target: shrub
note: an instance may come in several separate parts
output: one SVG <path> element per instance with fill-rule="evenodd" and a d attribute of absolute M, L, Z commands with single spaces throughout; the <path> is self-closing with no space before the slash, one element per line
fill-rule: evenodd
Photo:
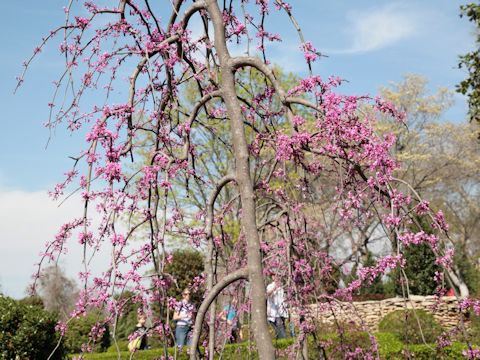
<path fill-rule="evenodd" d="M 310 346 L 312 355 L 315 354 L 315 357 L 321 358 L 325 357 L 332 360 L 350 358 L 363 358 L 365 354 L 371 352 L 372 345 L 369 334 L 363 331 L 353 331 L 349 332 L 345 332 L 341 335 L 337 334 L 323 335 L 318 338 L 316 342 L 312 342 Z"/>
<path fill-rule="evenodd" d="M 468 314 L 467 318 L 469 319 L 468 330 L 468 334 L 470 338 L 470 339 L 473 343 L 480 344 L 480 316 L 475 315 L 473 311 L 469 313 Z"/>
<path fill-rule="evenodd" d="M 17 301 L 21 304 L 29 306 L 36 306 L 41 308 L 45 308 L 42 300 L 39 296 L 35 295 L 31 296 L 28 296 Z"/>
<path fill-rule="evenodd" d="M 87 344 L 91 345 L 94 351 L 105 351 L 110 345 L 110 335 L 108 327 L 107 325 L 106 328 L 101 339 L 96 341 L 96 343 L 89 341 L 90 333 L 92 328 L 97 322 L 101 322 L 103 318 L 102 314 L 98 312 L 89 312 L 86 316 L 73 320 L 69 322 L 67 331 L 64 338 L 64 343 L 66 350 L 70 353 L 75 353 L 80 352 L 83 344 Z"/>
<path fill-rule="evenodd" d="M 445 348 L 440 351 L 436 348 L 434 344 L 427 345 L 423 344 L 409 345 L 403 345 L 400 349 L 384 348 L 381 347 L 380 352 L 380 359 L 397 360 L 403 360 L 409 358 L 417 360 L 443 359 L 454 360 L 466 359 L 463 353 L 467 348 L 466 344 L 458 343 L 453 343 L 452 345 Z"/>
<path fill-rule="evenodd" d="M 57 320 L 53 314 L 46 311 L 39 306 L 23 304 L 13 299 L 6 297 L 0 295 L 0 357 L 4 359 L 13 359 L 17 358 L 26 359 L 47 359 L 57 344 L 59 337 L 55 331 L 55 327 Z M 60 345 L 51 359 L 60 359 L 63 355 L 63 349 Z"/>
<path fill-rule="evenodd" d="M 393 334 L 400 340 L 405 343 L 414 344 L 420 344 L 425 343 L 421 336 L 422 332 L 426 343 L 434 343 L 436 339 L 441 333 L 442 329 L 438 323 L 434 319 L 433 315 L 423 310 L 399 310 L 387 314 L 381 321 L 379 325 L 379 330 L 382 332 L 388 332 Z"/>
<path fill-rule="evenodd" d="M 393 334 L 389 333 L 376 333 L 375 336 L 379 345 L 380 358 L 388 358 L 387 354 L 401 353 L 405 345 Z"/>

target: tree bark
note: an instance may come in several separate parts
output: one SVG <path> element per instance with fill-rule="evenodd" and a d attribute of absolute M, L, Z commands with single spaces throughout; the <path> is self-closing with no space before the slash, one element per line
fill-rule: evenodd
<path fill-rule="evenodd" d="M 248 274 L 251 288 L 250 295 L 252 310 L 252 322 L 251 327 L 257 347 L 260 359 L 264 360 L 275 359 L 274 350 L 267 322 L 265 286 L 263 272 L 259 236 L 257 228 L 255 203 L 253 185 L 250 174 L 248 149 L 243 122 L 243 117 L 235 88 L 235 77 L 230 55 L 226 44 L 223 17 L 216 0 L 207 0 L 207 9 L 211 17 L 214 28 L 214 43 L 220 63 L 221 79 L 220 86 L 231 126 L 231 137 L 235 162 L 235 177 L 238 185 L 242 207 L 242 213 L 241 226 L 247 242 L 247 262 Z"/>

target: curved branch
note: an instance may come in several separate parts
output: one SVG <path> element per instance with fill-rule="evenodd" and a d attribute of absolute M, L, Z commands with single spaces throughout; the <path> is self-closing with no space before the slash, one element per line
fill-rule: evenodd
<path fill-rule="evenodd" d="M 191 114 L 186 122 L 186 128 L 190 129 L 197 116 L 200 109 L 210 100 L 218 97 L 222 97 L 222 93 L 219 89 L 203 96 L 196 104 L 192 110 Z M 181 156 L 180 160 L 186 160 L 188 157 L 188 153 L 190 149 L 190 143 L 189 130 L 186 129 L 185 142 L 182 156 Z"/>
<path fill-rule="evenodd" d="M 239 56 L 230 58 L 229 63 L 230 67 L 234 70 L 247 66 L 253 67 L 265 75 L 270 81 L 279 95 L 282 97 L 282 100 L 287 97 L 285 91 L 281 87 L 272 70 L 264 63 L 258 58 L 250 56 Z"/>
<path fill-rule="evenodd" d="M 214 285 L 214 248 L 213 233 L 214 211 L 214 207 L 215 201 L 224 186 L 225 186 L 232 181 L 235 181 L 235 176 L 231 174 L 225 176 L 217 183 L 215 188 L 210 195 L 207 204 L 206 232 L 207 244 L 207 256 L 206 260 L 207 280 L 207 292 L 211 292 Z M 214 349 L 215 331 L 215 316 L 216 306 L 214 301 L 210 310 L 209 329 L 209 333 L 210 351 Z M 213 352 L 209 357 L 213 360 Z"/>
<path fill-rule="evenodd" d="M 224 186 L 230 182 L 235 181 L 235 176 L 232 174 L 224 176 L 217 184 L 215 188 L 211 194 L 207 204 L 207 228 L 206 232 L 208 237 L 212 238 L 213 218 L 214 204 L 217 197 Z"/>
<path fill-rule="evenodd" d="M 193 332 L 191 341 L 190 358 L 192 360 L 197 360 L 197 349 L 203 322 L 207 311 L 210 305 L 219 294 L 222 290 L 232 283 L 236 281 L 244 279 L 244 281 L 248 279 L 248 268 L 242 268 L 231 273 L 227 275 L 219 282 L 215 285 L 205 298 L 202 303 L 197 313 Z"/>
<path fill-rule="evenodd" d="M 184 15 L 181 21 L 183 28 L 185 29 L 187 25 L 190 18 L 198 11 L 202 10 L 206 8 L 206 3 L 203 1 L 198 1 L 193 3 L 191 7 L 185 11 Z"/>
<path fill-rule="evenodd" d="M 296 104 L 305 106 L 310 108 L 318 112 L 323 113 L 322 109 L 315 104 L 305 99 L 297 97 L 292 97 L 288 96 L 282 88 L 279 82 L 276 78 L 272 70 L 264 63 L 258 58 L 253 57 L 249 56 L 238 56 L 240 57 L 231 58 L 229 65 L 235 70 L 247 66 L 253 67 L 262 73 L 267 77 L 274 87 L 276 92 L 278 93 L 281 99 L 283 105 L 287 107 L 289 111 L 288 105 Z"/>
<path fill-rule="evenodd" d="M 222 93 L 221 90 L 215 90 L 203 96 L 196 104 L 192 110 L 192 112 L 189 117 L 187 121 L 187 126 L 190 127 L 195 119 L 201 107 L 202 107 L 210 100 L 214 98 L 222 97 Z"/>
<path fill-rule="evenodd" d="M 159 50 L 155 50 L 151 52 L 146 51 L 145 55 L 140 61 L 137 66 L 134 70 L 130 78 L 130 85 L 128 102 L 127 103 L 133 111 L 135 92 L 136 85 L 136 81 L 139 75 L 152 56 L 154 56 L 160 52 Z M 189 8 L 185 11 L 183 18 L 181 20 L 182 30 L 185 30 L 192 15 L 198 11 L 205 8 L 205 3 L 202 1 L 200 1 L 195 3 Z M 161 42 L 158 46 L 161 49 L 162 45 L 169 44 L 179 41 L 181 34 L 180 30 L 176 32 L 178 33 L 172 35 L 166 39 Z M 128 153 L 132 147 L 131 134 L 129 134 L 129 140 L 126 146 L 122 151 L 122 156 Z M 128 123 L 128 128 L 133 131 L 132 114 L 130 114 L 127 119 Z"/>

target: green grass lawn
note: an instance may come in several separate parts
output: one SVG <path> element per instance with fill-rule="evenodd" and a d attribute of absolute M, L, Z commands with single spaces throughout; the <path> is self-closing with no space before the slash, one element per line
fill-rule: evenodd
<path fill-rule="evenodd" d="M 379 354 L 381 359 L 403 359 L 408 358 L 407 354 L 414 355 L 414 359 L 464 359 L 462 352 L 467 348 L 465 344 L 457 342 L 439 352 L 436 349 L 435 344 L 427 345 L 423 344 L 419 345 L 405 345 L 393 335 L 389 333 L 377 333 L 376 335 L 379 346 Z M 141 360 L 160 359 L 164 354 L 163 349 L 155 349 L 140 351 L 132 354 L 127 351 L 116 352 L 112 345 L 107 352 L 82 355 L 84 360 L 104 360 L 131 359 Z M 258 359 L 253 343 L 245 342 L 237 344 L 227 344 L 220 359 L 230 360 L 237 359 Z M 337 335 L 323 336 L 321 340 L 330 345 L 325 345 L 328 359 L 343 359 L 344 355 L 338 351 L 341 342 Z M 274 341 L 278 359 L 288 359 L 288 347 L 293 344 L 294 339 Z M 348 335 L 344 339 L 345 343 L 351 345 L 352 350 L 369 340 L 363 335 L 356 334 L 359 336 Z M 310 341 L 309 354 L 309 359 L 317 359 L 321 358 L 319 352 L 313 345 L 313 341 Z M 185 348 L 182 354 L 177 354 L 177 359 L 183 360 L 188 358 Z M 173 357 L 175 353 L 175 348 L 168 348 L 168 354 Z M 79 355 L 70 355 L 69 360 L 75 357 L 79 358 Z M 124 349 L 126 345 L 120 342 L 120 348 Z"/>

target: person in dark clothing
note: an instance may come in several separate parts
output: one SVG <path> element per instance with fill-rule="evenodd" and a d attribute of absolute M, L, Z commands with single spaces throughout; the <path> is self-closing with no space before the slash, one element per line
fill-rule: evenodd
<path fill-rule="evenodd" d="M 141 336 L 141 343 L 139 349 L 143 350 L 147 348 L 147 327 L 145 326 L 146 320 L 146 315 L 142 313 L 138 315 L 138 323 L 137 323 L 135 331 Z"/>

